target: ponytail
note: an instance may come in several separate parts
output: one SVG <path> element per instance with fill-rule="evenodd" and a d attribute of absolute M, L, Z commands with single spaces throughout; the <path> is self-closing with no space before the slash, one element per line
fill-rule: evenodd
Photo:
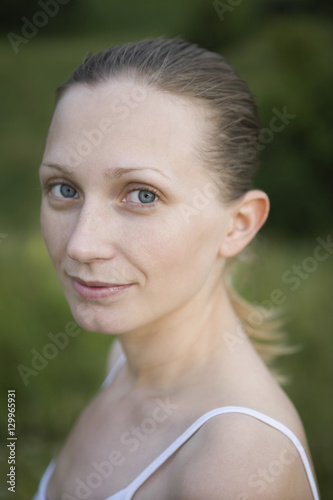
<path fill-rule="evenodd" d="M 283 329 L 284 322 L 281 316 L 281 311 L 268 311 L 262 306 L 253 305 L 239 294 L 233 283 L 233 273 L 230 265 L 228 265 L 225 274 L 225 280 L 227 292 L 232 306 L 242 325 L 244 331 L 252 343 L 257 353 L 269 368 L 277 381 L 282 384 L 286 383 L 288 380 L 274 365 L 277 357 L 284 355 L 291 354 L 299 350 L 299 346 L 292 346 L 287 344 L 286 334 Z M 232 261 L 232 267 L 239 261 L 236 257 Z"/>

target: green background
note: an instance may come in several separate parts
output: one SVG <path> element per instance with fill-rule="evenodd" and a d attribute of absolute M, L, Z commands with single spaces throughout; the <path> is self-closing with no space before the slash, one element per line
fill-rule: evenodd
<path fill-rule="evenodd" d="M 32 348 L 40 352 L 49 340 L 47 334 L 61 332 L 72 318 L 57 282 L 40 234 L 39 219 L 40 190 L 37 173 L 53 108 L 53 91 L 71 72 L 89 51 L 95 52 L 115 43 L 158 36 L 180 36 L 223 54 L 248 83 L 257 100 L 263 127 L 268 128 L 275 109 L 282 111 L 284 106 L 295 118 L 265 146 L 261 156 L 261 168 L 255 184 L 268 192 L 272 205 L 270 218 L 253 247 L 256 259 L 246 266 L 247 282 L 243 286 L 245 295 L 252 301 L 265 301 L 275 288 L 281 289 L 286 297 L 284 306 L 288 336 L 291 344 L 300 344 L 304 347 L 295 355 L 282 357 L 279 364 L 291 380 L 286 389 L 300 413 L 307 433 L 323 500 L 333 498 L 333 484 L 330 478 L 333 443 L 332 360 L 332 323 L 333 255 L 323 262 L 293 291 L 282 280 L 283 273 L 312 256 L 317 245 L 316 239 L 333 237 L 332 218 L 332 200 L 333 172 L 332 165 L 333 63 L 333 25 L 332 6 L 323 1 L 244 1 L 209 2 L 201 0 L 128 2 L 86 1 L 70 0 L 26 43 L 20 44 L 16 54 L 7 36 L 9 32 L 22 36 L 23 16 L 32 21 L 41 8 L 36 1 L 2 2 L 0 10 L 2 36 L 0 40 L 2 109 L 0 141 L 2 148 L 0 195 L 0 274 L 1 362 L 0 367 L 1 401 L 1 473 L 0 496 L 11 499 L 4 479 L 8 471 L 6 442 L 7 432 L 6 398 L 8 389 L 16 388 L 17 408 L 17 499 L 31 499 L 45 467 L 64 439 L 77 416 L 97 390 L 105 375 L 105 362 L 111 339 L 106 336 L 84 332 L 69 340 L 69 344 L 36 376 L 31 377 L 25 386 L 16 368 L 21 364 L 31 366 Z"/>

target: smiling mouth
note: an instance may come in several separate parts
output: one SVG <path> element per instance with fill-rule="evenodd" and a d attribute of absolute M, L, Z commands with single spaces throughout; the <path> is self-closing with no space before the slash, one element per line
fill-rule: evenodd
<path fill-rule="evenodd" d="M 95 288 L 102 287 L 108 287 L 125 286 L 129 284 L 121 283 L 115 283 L 96 281 L 86 281 L 74 276 L 71 276 L 72 279 L 84 285 L 84 286 L 93 287 L 97 287 Z"/>
<path fill-rule="evenodd" d="M 114 296 L 119 295 L 123 293 L 133 285 L 133 283 L 125 284 L 111 283 L 96 281 L 85 281 L 77 277 L 70 277 L 73 288 L 78 295 L 88 300 L 97 300 Z"/>

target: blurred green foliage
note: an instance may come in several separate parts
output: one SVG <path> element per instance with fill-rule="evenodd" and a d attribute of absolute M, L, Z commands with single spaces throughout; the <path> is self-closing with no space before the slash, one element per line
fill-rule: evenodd
<path fill-rule="evenodd" d="M 1 407 L 6 409 L 6 396 L 8 388 L 15 388 L 17 397 L 17 475 L 18 499 L 30 499 L 49 460 L 55 455 L 81 411 L 97 391 L 105 375 L 106 357 L 113 338 L 101 334 L 84 332 L 70 339 L 64 350 L 59 349 L 57 355 L 37 374 L 26 377 L 27 386 L 17 369 L 20 364 L 32 369 L 32 359 L 36 351 L 41 355 L 46 345 L 52 342 L 47 334 L 65 332 L 65 326 L 72 318 L 57 281 L 39 232 L 31 232 L 27 235 L 11 234 L 1 244 L 1 281 L 3 285 L 0 304 L 1 330 L 2 340 L 0 372 L 1 388 Z M 323 499 L 332 497 L 331 464 L 333 407 L 331 397 L 331 383 L 333 376 L 333 367 L 331 359 L 333 349 L 331 296 L 333 291 L 332 273 L 333 269 L 333 255 L 325 261 L 318 263 L 318 269 L 301 282 L 297 290 L 293 291 L 282 280 L 282 275 L 294 265 L 301 265 L 305 258 L 312 256 L 317 244 L 315 240 L 291 242 L 261 237 L 255 246 L 256 260 L 250 265 L 244 263 L 244 273 L 248 278 L 241 286 L 249 300 L 261 302 L 268 299 L 274 289 L 281 289 L 286 299 L 284 307 L 288 312 L 286 328 L 290 344 L 303 346 L 299 353 L 279 359 L 279 367 L 291 379 L 285 389 L 292 399 L 302 418 L 307 434 L 318 477 Z M 2 446 L 3 476 L 7 473 L 6 451 Z M 5 434 L 7 415 L 5 411 L 1 415 L 0 425 Z M 0 487 L 0 497 L 6 498 L 3 483 Z"/>
<path fill-rule="evenodd" d="M 262 166 L 255 183 L 269 193 L 272 205 L 270 218 L 259 239 L 257 264 L 250 272 L 250 280 L 244 291 L 250 300 L 265 300 L 274 288 L 281 288 L 287 296 L 286 306 L 290 320 L 287 326 L 292 344 L 302 344 L 305 348 L 297 354 L 283 359 L 281 364 L 292 377 L 287 390 L 300 412 L 308 435 L 323 498 L 333 498 L 333 485 L 330 479 L 333 409 L 331 396 L 332 362 L 332 258 L 320 263 L 317 270 L 293 293 L 280 280 L 284 272 L 313 254 L 318 235 L 325 239 L 332 231 L 332 149 L 331 128 L 333 111 L 332 6 L 323 0 L 258 0 L 234 2 L 219 2 L 230 6 L 220 17 L 212 2 L 204 0 L 120 2 L 70 0 L 67 5 L 60 5 L 58 13 L 15 53 L 7 37 L 8 31 L 22 36 L 23 15 L 30 21 L 41 7 L 35 0 L 3 1 L 0 7 L 0 25 L 3 35 L 0 42 L 2 107 L 0 134 L 3 161 L 0 188 L 0 233 L 9 235 L 0 239 L 1 387 L 1 407 L 5 409 L 7 389 L 15 388 L 17 392 L 18 452 L 17 499 L 31 498 L 46 464 L 55 452 L 79 413 L 98 388 L 104 376 L 103 367 L 111 340 L 106 336 L 84 332 L 70 341 L 67 347 L 25 386 L 17 370 L 19 364 L 30 366 L 33 348 L 40 352 L 49 340 L 47 334 L 61 332 L 72 318 L 58 285 L 38 230 L 40 194 L 37 172 L 53 107 L 53 92 L 90 50 L 94 52 L 112 44 L 158 36 L 180 36 L 222 53 L 249 84 L 257 100 L 263 128 L 269 128 L 275 110 L 282 112 L 284 107 L 295 117 L 263 147 Z M 7 474 L 6 452 L 2 447 L 0 458 Z M 6 412 L 1 414 L 1 429 L 6 429 Z M 0 496 L 6 497 L 6 485 L 0 484 Z"/>

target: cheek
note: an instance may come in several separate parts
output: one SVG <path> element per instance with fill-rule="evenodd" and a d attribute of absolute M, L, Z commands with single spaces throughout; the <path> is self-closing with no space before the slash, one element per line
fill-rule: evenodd
<path fill-rule="evenodd" d="M 142 265 L 142 269 L 148 280 L 160 281 L 163 279 L 164 284 L 176 277 L 180 283 L 181 276 L 190 279 L 192 275 L 194 279 L 199 278 L 210 269 L 216 257 L 218 249 L 218 240 L 216 232 L 216 228 L 211 219 L 201 219 L 193 217 L 192 221 L 185 221 L 179 216 L 172 219 L 162 219 L 146 228 L 142 233 L 137 232 L 134 241 L 138 242 L 134 249 L 133 260 Z"/>
<path fill-rule="evenodd" d="M 53 263 L 56 263 L 57 261 L 62 255 L 67 243 L 67 233 L 70 234 L 70 229 L 68 224 L 64 221 L 62 217 L 57 217 L 57 213 L 49 210 L 44 201 L 42 204 L 40 220 L 42 234 L 48 251 Z"/>

